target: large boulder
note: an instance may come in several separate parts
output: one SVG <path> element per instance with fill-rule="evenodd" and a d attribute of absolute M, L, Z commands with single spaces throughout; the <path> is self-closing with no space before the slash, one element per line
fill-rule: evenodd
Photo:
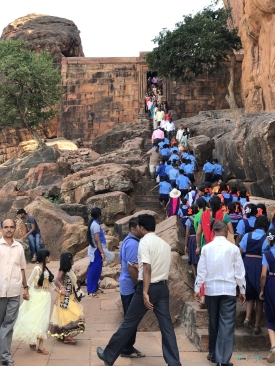
<path fill-rule="evenodd" d="M 123 192 L 115 191 L 117 192 L 110 192 L 102 194 L 99 194 L 89 198 L 86 203 L 90 210 L 93 207 L 99 207 L 102 211 L 102 221 L 107 225 L 111 225 L 115 223 L 119 219 L 123 217 L 132 213 L 135 208 L 135 204 L 133 199 Z"/>
<path fill-rule="evenodd" d="M 104 164 L 102 165 L 89 168 L 64 178 L 61 188 L 61 196 L 62 202 L 69 204 L 72 203 L 86 204 L 88 198 L 101 193 L 118 191 L 125 192 L 129 192 L 134 190 L 134 184 L 137 184 L 141 178 L 141 173 L 132 169 L 129 165 Z"/>
<path fill-rule="evenodd" d="M 79 216 L 83 218 L 86 225 L 87 225 L 90 219 L 90 211 L 87 205 L 78 204 L 74 203 L 75 204 L 60 204 L 59 207 L 69 215 L 72 216 Z"/>
<path fill-rule="evenodd" d="M 32 200 L 30 198 L 27 194 L 28 193 L 22 192 L 24 196 L 18 194 L 21 193 L 21 192 L 11 192 L 7 194 L 7 193 L 3 192 L 2 193 L 0 189 L 0 198 L 1 202 L 0 209 L 0 221 L 2 221 L 5 219 L 15 219 L 17 211 L 21 208 L 23 208 L 27 205 L 31 203 Z"/>
<path fill-rule="evenodd" d="M 128 225 L 129 221 L 132 217 L 137 217 L 138 215 L 145 214 L 149 214 L 153 216 L 158 220 L 159 218 L 157 213 L 153 211 L 147 210 L 141 210 L 143 211 L 139 211 L 132 215 L 122 218 L 114 223 L 114 232 L 115 234 L 121 242 L 125 237 L 126 237 L 129 231 L 129 229 Z"/>
<path fill-rule="evenodd" d="M 167 219 L 157 224 L 155 233 L 165 241 L 171 246 L 171 250 L 177 252 L 181 255 L 185 254 L 184 253 L 184 249 L 185 231 L 180 218 L 177 216 L 172 216 Z"/>
<path fill-rule="evenodd" d="M 74 255 L 79 251 L 83 249 L 87 246 L 86 235 L 87 228 L 84 224 L 84 220 L 80 217 L 76 216 L 70 216 L 56 205 L 42 197 L 37 197 L 34 201 L 25 208 L 27 212 L 35 217 L 40 228 L 42 238 L 45 244 L 45 247 L 50 250 L 52 259 L 55 260 L 59 260 L 60 254 L 65 251 L 69 251 Z"/>
<path fill-rule="evenodd" d="M 197 163 L 199 166 L 203 166 L 207 158 L 211 160 L 213 152 L 214 147 L 214 143 L 212 139 L 211 138 L 204 135 L 200 135 L 195 137 L 188 139 L 188 147 L 195 152 Z"/>
<path fill-rule="evenodd" d="M 81 42 L 80 32 L 73 21 L 58 17 L 38 14 L 30 14 L 23 17 L 19 18 L 12 22 L 4 28 L 2 35 L 0 39 L 3 40 L 11 39 L 15 40 L 19 39 L 27 42 L 29 46 L 29 49 L 39 52 L 43 50 L 49 51 L 53 58 L 54 63 L 61 64 L 62 57 L 83 57 L 84 55 Z"/>

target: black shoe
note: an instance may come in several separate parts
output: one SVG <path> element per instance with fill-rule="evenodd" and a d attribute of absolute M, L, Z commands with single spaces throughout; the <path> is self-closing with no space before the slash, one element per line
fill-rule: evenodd
<path fill-rule="evenodd" d="M 113 364 L 108 363 L 105 359 L 104 355 L 104 351 L 101 347 L 97 347 L 97 355 L 99 358 L 100 359 L 104 361 L 104 366 L 112 366 Z"/>
<path fill-rule="evenodd" d="M 207 356 L 207 360 L 213 363 L 216 363 L 214 356 L 213 356 L 209 354 Z"/>
<path fill-rule="evenodd" d="M 233 363 L 223 364 L 225 363 L 217 363 L 217 366 L 233 366 Z"/>

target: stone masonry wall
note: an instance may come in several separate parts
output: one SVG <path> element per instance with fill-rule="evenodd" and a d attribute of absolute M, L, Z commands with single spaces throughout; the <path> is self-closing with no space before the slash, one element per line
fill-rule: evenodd
<path fill-rule="evenodd" d="M 65 92 L 61 103 L 61 116 L 59 126 L 59 136 L 63 136 L 68 139 L 81 138 L 89 140 L 97 136 L 113 126 L 117 126 L 120 123 L 129 122 L 135 119 L 138 114 L 139 95 L 138 90 L 139 85 L 138 78 L 138 58 L 63 58 L 62 63 L 62 71 L 64 91 Z"/>

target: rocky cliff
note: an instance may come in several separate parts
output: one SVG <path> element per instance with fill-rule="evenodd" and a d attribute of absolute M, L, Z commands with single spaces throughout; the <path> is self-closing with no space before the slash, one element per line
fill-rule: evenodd
<path fill-rule="evenodd" d="M 275 108 L 275 86 L 274 82 L 275 74 L 275 15 L 275 2 L 272 0 L 224 0 L 225 6 L 232 7 L 232 21 L 229 25 L 238 27 L 243 46 L 244 57 L 242 71 L 242 84 L 244 105 L 247 113 L 255 113 L 265 111 L 273 111 Z"/>
<path fill-rule="evenodd" d="M 2 35 L 0 39 L 20 39 L 26 41 L 29 45 L 29 49 L 39 52 L 42 50 L 48 50 L 52 55 L 53 59 L 56 64 L 60 64 L 63 56 L 68 57 L 83 57 L 84 55 L 81 42 L 80 32 L 73 21 L 62 18 L 52 16 L 36 14 L 30 14 L 23 17 L 19 18 L 12 22 L 4 28 Z"/>

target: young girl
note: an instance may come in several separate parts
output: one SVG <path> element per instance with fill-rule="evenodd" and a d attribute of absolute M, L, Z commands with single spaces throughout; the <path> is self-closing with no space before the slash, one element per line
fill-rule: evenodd
<path fill-rule="evenodd" d="M 178 215 L 182 220 L 182 224 L 184 228 L 186 223 L 186 222 L 188 218 L 188 212 L 190 208 L 188 204 L 188 202 L 186 198 L 183 198 L 182 201 L 182 203 L 178 211 Z"/>
<path fill-rule="evenodd" d="M 187 220 L 185 224 L 186 233 L 185 242 L 185 254 L 188 254 L 188 262 L 191 266 L 194 278 L 196 278 L 197 274 L 197 266 L 199 259 L 199 255 L 196 254 L 196 232 L 194 226 L 194 218 L 197 213 L 198 213 L 198 209 L 196 205 L 195 204 L 189 209 L 192 213 Z"/>
<path fill-rule="evenodd" d="M 249 195 L 246 189 L 242 189 L 238 192 L 239 198 L 239 199 L 241 206 L 244 206 L 246 202 L 249 202 Z"/>
<path fill-rule="evenodd" d="M 232 198 L 232 202 L 234 202 L 238 201 L 239 197 L 238 198 L 237 187 L 233 186 L 232 186 L 230 191 Z"/>
<path fill-rule="evenodd" d="M 73 255 L 69 252 L 63 252 L 60 257 L 60 266 L 57 278 L 54 283 L 58 287 L 60 291 L 65 290 L 65 295 L 61 294 L 56 300 L 53 310 L 48 333 L 55 338 L 61 340 L 66 344 L 76 344 L 77 342 L 73 337 L 80 333 L 83 333 L 85 329 L 85 323 L 83 309 L 78 300 L 75 293 L 77 282 L 76 274 L 79 270 L 79 267 L 72 271 L 73 259 Z"/>
<path fill-rule="evenodd" d="M 261 215 L 267 216 L 267 209 L 265 205 L 266 204 L 260 203 L 256 205 L 257 209 L 257 216 L 256 214 L 257 218 L 259 216 L 263 216 Z"/>
<path fill-rule="evenodd" d="M 50 290 L 55 290 L 60 295 L 65 294 L 65 289 L 57 289 L 53 282 L 54 276 L 47 267 L 47 264 L 50 263 L 50 252 L 45 249 L 40 249 L 37 254 L 37 264 L 34 268 L 28 282 L 30 297 L 29 301 L 23 301 L 22 305 L 20 306 L 18 318 L 14 328 L 13 339 L 16 340 L 21 340 L 28 344 L 31 350 L 36 351 L 43 355 L 48 355 L 49 352 L 43 348 L 43 343 L 44 339 L 47 339 L 47 332 L 49 324 L 51 304 L 51 297 Z"/>
<path fill-rule="evenodd" d="M 273 214 L 272 219 L 271 217 L 271 222 L 269 227 L 269 231 L 271 229 L 275 229 L 275 209 L 272 214 Z"/>
<path fill-rule="evenodd" d="M 261 279 L 261 284 L 260 282 L 261 289 L 259 297 L 260 299 L 265 301 L 264 308 L 267 320 L 267 325 L 271 347 L 271 354 L 268 356 L 267 361 L 269 363 L 275 363 L 275 291 L 274 293 L 275 284 L 275 229 L 273 228 L 268 231 L 267 239 L 271 250 L 263 252 L 262 266 Z"/>
<path fill-rule="evenodd" d="M 231 202 L 227 204 L 227 212 L 231 220 L 232 225 L 234 230 L 234 238 L 235 240 L 237 236 L 236 231 L 237 226 L 239 222 L 242 218 L 242 216 L 240 213 L 236 212 L 236 208 L 237 208 L 235 203 Z"/>
<path fill-rule="evenodd" d="M 224 204 L 226 205 L 230 202 L 232 202 L 232 196 L 230 192 L 229 194 L 229 190 L 226 184 L 224 183 L 220 183 L 220 188 L 218 194 L 221 194 L 224 200 Z"/>

